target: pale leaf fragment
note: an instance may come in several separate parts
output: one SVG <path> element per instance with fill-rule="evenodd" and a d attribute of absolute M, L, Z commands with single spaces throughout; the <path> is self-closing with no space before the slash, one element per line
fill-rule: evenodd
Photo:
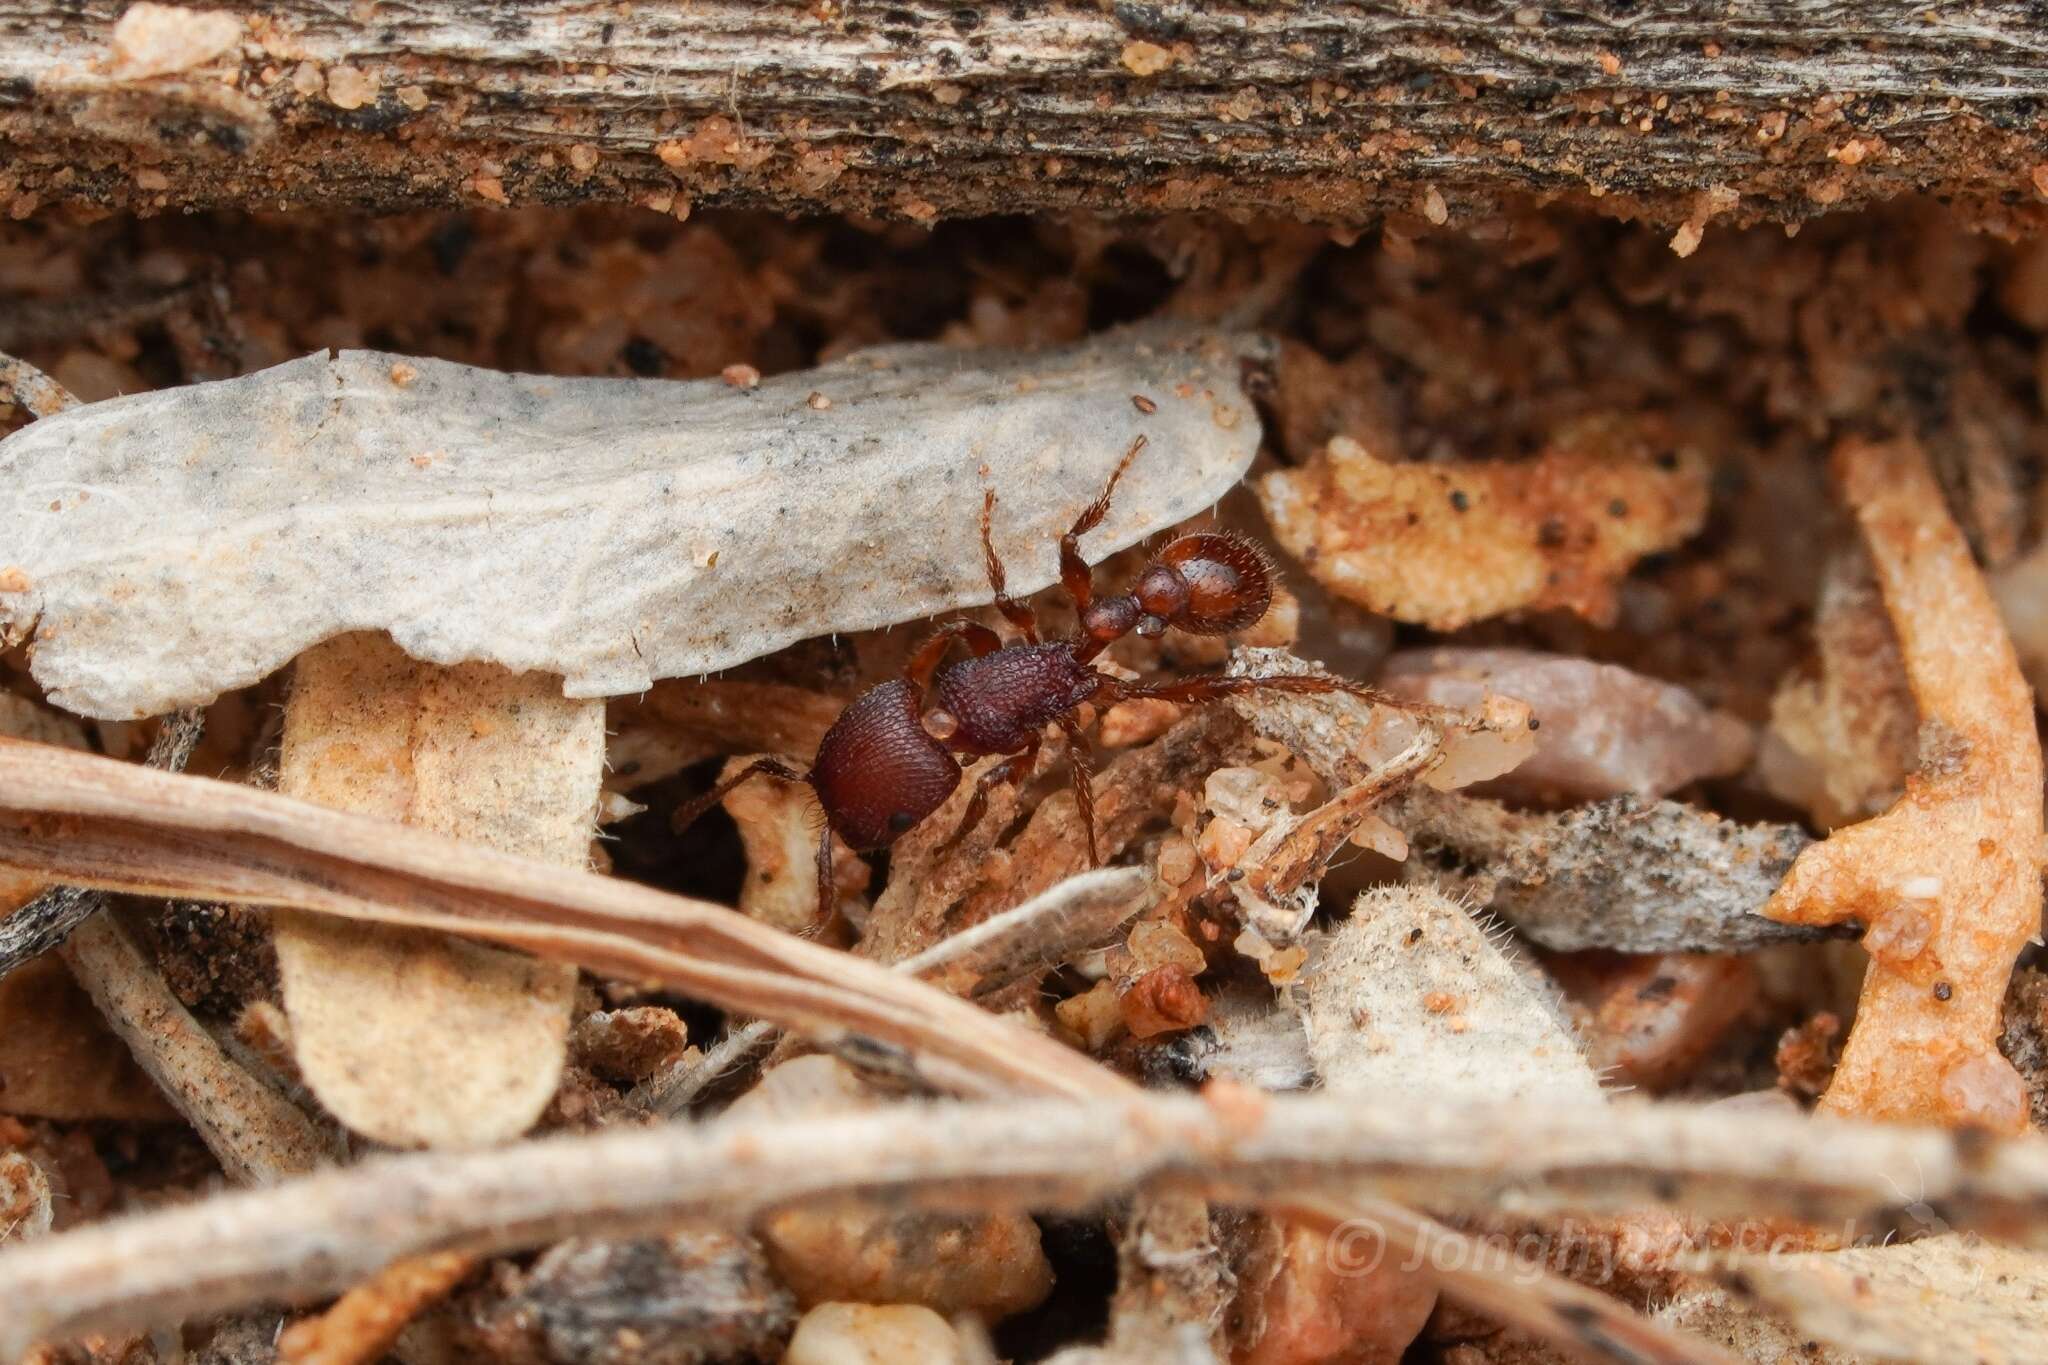
<path fill-rule="evenodd" d="M 563 1062 L 574 969 L 407 928 L 344 924 L 328 917 L 280 913 L 274 935 L 295 1053 L 308 1086 L 328 1109 L 355 1131 L 395 1146 L 474 1146 L 505 1140 L 529 1127 L 554 1091 Z M 408 823 L 574 868 L 586 861 L 603 761 L 603 708 L 600 702 L 565 700 L 549 675 L 513 675 L 486 663 L 444 668 L 416 663 L 380 636 L 348 636 L 320 646 L 300 659 L 287 712 L 279 787 L 290 795 Z"/>
<path fill-rule="evenodd" d="M 1737 1256 L 1716 1270 L 1723 1282 L 1791 1322 L 1803 1335 L 1825 1342 L 1854 1358 L 1939 1365 L 1968 1360 L 1983 1365 L 2035 1365 L 2048 1356 L 2048 1254 L 1984 1243 L 1969 1235 L 1946 1234 L 1901 1245 L 1865 1246 L 1830 1252 Z M 1937 1216 L 1922 1204 L 1930 1221 Z"/>
<path fill-rule="evenodd" d="M 1518 967 L 1461 905 L 1429 887 L 1379 887 L 1360 896 L 1350 916 L 1318 953 L 1307 975 L 1305 1014 L 1311 1055 L 1327 1089 L 1388 1099 L 1474 1100 L 1516 1098 L 1602 1102 L 1597 1081 L 1539 974 Z"/>
<path fill-rule="evenodd" d="M 1250 337 L 1156 328 L 1108 334 L 1061 351 L 967 353 L 935 345 L 884 348 L 738 390 L 722 382 L 544 378 L 365 352 L 321 353 L 243 378 L 124 397 L 55 413 L 0 441 L 0 484 L 35 494 L 0 503 L 1 633 L 39 633 L 32 668 L 55 703 L 111 719 L 157 714 L 256 681 L 320 641 L 347 631 L 386 629 L 413 658 L 447 665 L 476 659 L 560 676 L 571 697 L 636 694 L 658 678 L 713 672 L 810 636 L 889 625 L 988 600 L 976 517 L 985 487 L 999 494 L 994 537 L 1020 595 L 1055 581 L 1058 538 L 1139 433 L 1153 448 L 1132 466 L 1089 550 L 1104 555 L 1204 509 L 1238 481 L 1260 442 L 1244 396 L 1240 363 L 1264 349 Z M 1159 395 L 1152 414 L 1132 407 L 1131 393 Z"/>

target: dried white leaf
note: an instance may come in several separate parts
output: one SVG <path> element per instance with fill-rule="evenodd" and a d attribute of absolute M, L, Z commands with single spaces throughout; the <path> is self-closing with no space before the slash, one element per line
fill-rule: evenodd
<path fill-rule="evenodd" d="M 1532 1098 L 1602 1102 L 1598 1082 L 1540 979 L 1518 967 L 1457 902 L 1426 886 L 1376 888 L 1359 897 L 1349 918 L 1323 947 L 1307 974 L 1305 1016 L 1311 1053 L 1327 1089 L 1436 1100 Z"/>
<path fill-rule="evenodd" d="M 37 633 L 34 674 L 57 704 L 108 719 L 158 714 L 256 681 L 315 643 L 346 631 L 386 629 L 414 659 L 447 664 L 476 660 L 561 675 L 569 697 L 635 694 L 659 678 L 716 671 L 809 636 L 883 626 L 988 599 L 976 522 L 984 486 L 997 490 L 996 544 L 1009 562 L 1012 591 L 1035 591 L 1056 579 L 1056 541 L 1139 433 L 1151 439 L 1087 550 L 1105 555 L 1205 508 L 1240 479 L 1261 439 L 1239 380 L 1257 339 L 1156 327 L 1044 352 L 967 352 L 935 346 L 888 347 L 739 390 L 722 382 L 543 378 L 367 352 L 321 353 L 243 378 L 121 398 L 55 413 L 0 444 L 0 632 Z"/>

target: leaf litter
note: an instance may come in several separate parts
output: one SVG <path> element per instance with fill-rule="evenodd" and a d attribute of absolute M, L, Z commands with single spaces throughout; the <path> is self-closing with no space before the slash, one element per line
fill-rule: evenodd
<path fill-rule="evenodd" d="M 1822 232 L 1786 245 L 1720 235 L 1683 263 L 1621 252 L 1608 313 L 1513 300 L 1485 343 L 1445 348 L 1445 308 L 1505 268 L 1448 241 L 1383 246 L 1375 293 L 1340 272 L 1303 345 L 1217 329 L 1017 335 L 989 308 L 949 344 L 1059 340 L 1065 352 L 895 348 L 741 385 L 709 375 L 761 359 L 744 327 L 681 365 L 700 387 L 515 377 L 345 349 L 257 381 L 314 386 L 273 445 L 357 490 L 335 515 L 418 530 L 371 553 L 351 592 L 306 591 L 268 619 L 244 606 L 273 546 L 194 574 L 120 541 L 136 423 L 202 434 L 204 453 L 149 470 L 152 496 L 202 540 L 251 529 L 187 491 L 259 445 L 208 385 L 82 405 L 29 365 L 0 375 L 38 418 L 6 445 L 68 487 L 0 533 L 0 598 L 33 651 L 0 658 L 8 732 L 134 755 L 136 718 L 206 701 L 223 783 L 22 744 L 0 746 L 0 859 L 22 878 L 10 927 L 71 926 L 69 945 L 0 981 L 0 1027 L 71 970 L 153 1082 L 95 1035 L 69 1092 L 0 1086 L 1 1301 L 32 1304 L 0 1346 L 172 1325 L 231 1340 L 244 1312 L 282 1299 L 304 1314 L 276 1345 L 289 1361 L 774 1359 L 915 1339 L 970 1359 L 1014 1357 L 1034 1330 L 1065 1360 L 1612 1360 L 2031 1358 L 2048 1224 L 2048 1157 L 2032 1135 L 2048 1024 L 2012 967 L 2039 929 L 2040 760 L 2020 668 L 2033 666 L 2026 515 L 1996 363 L 1961 341 L 1979 422 L 1886 387 L 1895 358 L 1851 324 L 1870 289 L 1821 283 L 1802 329 L 1776 327 L 1777 293 L 1725 296 L 1699 270 L 1850 248 Z M 1120 521 L 1086 547 L 1107 579 L 1134 573 L 1147 535 L 1267 517 L 1295 589 L 1256 638 L 1122 640 L 1104 664 L 1124 674 L 1312 672 L 1326 651 L 1398 701 L 1257 695 L 1201 708 L 1135 703 L 1090 720 L 1109 750 L 1091 782 L 1108 870 L 1089 870 L 1061 736 L 953 842 L 967 787 L 880 863 L 835 854 L 835 913 L 819 922 L 804 793 L 754 787 L 680 845 L 657 834 L 672 809 L 749 755 L 804 761 L 847 700 L 899 670 L 921 632 L 889 627 L 985 601 L 970 504 L 991 484 L 1015 588 L 1050 583 L 1056 535 L 1144 423 L 1162 455 L 1119 489 Z M 665 522 L 558 574 L 547 536 L 578 537 L 646 478 L 749 455 L 805 509 L 847 505 L 863 475 L 821 461 L 854 426 L 905 471 L 885 535 L 810 509 L 802 547 L 708 482 L 679 511 L 746 540 L 746 563 L 804 584 L 780 596 Z M 138 1133 L 192 1126 L 232 1181 L 282 1186 L 45 1231 L 46 1192 L 93 1176 L 61 1142 L 79 1111 Z M 1761 354 L 1778 441 L 1657 381 L 1656 314 L 1719 316 Z M 253 906 L 284 970 L 229 972 L 201 1003 L 184 1002 L 162 899 Z M 499 459 L 522 490 L 569 429 L 585 483 L 546 508 L 485 501 L 541 540 L 490 546 L 426 486 Z M 1061 1229 L 1091 1227 L 1119 1268 L 1092 1290 Z M 1791 412 L 1855 413 L 1896 435 L 1823 440 Z M 1798 504 L 1815 553 L 1760 554 L 1772 517 Z M 1933 227 L 1899 222 L 1928 260 L 1983 260 Z M 189 914 L 177 954 L 242 952 Z M 1537 234 L 1569 275 L 1595 269 L 1582 241 Z M 706 417 L 680 444 L 652 435 L 677 405 Z M 1073 1293 L 1092 1294 L 1107 1327 L 1080 1345 Z M 335 579 L 331 545 L 298 558 L 299 584 Z M 1686 374 L 1725 363 L 1695 331 Z M 47 518 L 81 530 L 53 560 Z"/>

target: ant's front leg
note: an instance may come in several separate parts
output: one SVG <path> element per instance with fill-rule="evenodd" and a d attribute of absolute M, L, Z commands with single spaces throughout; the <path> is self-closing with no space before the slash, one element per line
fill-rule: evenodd
<path fill-rule="evenodd" d="M 817 926 L 820 931 L 829 923 L 836 908 L 836 891 L 832 853 L 833 833 L 828 820 L 821 829 L 816 855 L 817 897 Z"/>
<path fill-rule="evenodd" d="M 1084 611 L 1092 601 L 1092 569 L 1079 553 L 1079 538 L 1097 527 L 1107 514 L 1112 496 L 1121 478 L 1138 454 L 1147 444 L 1147 438 L 1141 434 L 1133 442 L 1112 473 L 1102 493 L 1077 519 L 1060 541 L 1060 568 L 1062 583 L 1077 612 Z"/>
<path fill-rule="evenodd" d="M 763 758 L 756 761 L 734 776 L 717 784 L 706 794 L 677 808 L 672 818 L 672 831 L 677 834 L 685 832 L 695 821 L 737 787 L 758 776 L 769 776 L 786 782 L 805 783 L 808 779 L 789 765 L 773 758 Z"/>
<path fill-rule="evenodd" d="M 1007 594 L 1005 568 L 992 543 L 992 516 L 997 496 L 992 488 L 985 492 L 984 508 L 981 515 L 980 530 L 988 579 L 994 594 L 994 605 L 1029 644 L 1039 643 L 1035 614 L 1028 605 L 1016 601 Z"/>
<path fill-rule="evenodd" d="M 1039 750 L 1039 741 L 1034 737 L 1025 749 L 988 769 L 978 780 L 965 810 L 953 833 L 935 849 L 935 857 L 947 856 L 963 837 L 980 822 L 986 810 L 988 794 L 998 786 L 1012 784 L 1029 775 L 1035 765 Z"/>

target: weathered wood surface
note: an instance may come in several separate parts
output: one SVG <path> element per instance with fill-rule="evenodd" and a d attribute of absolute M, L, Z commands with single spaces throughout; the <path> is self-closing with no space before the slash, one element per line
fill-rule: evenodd
<path fill-rule="evenodd" d="M 134 208 L 323 206 L 375 210 L 490 202 L 639 201 L 674 213 L 713 204 L 876 213 L 919 220 L 995 211 L 1221 209 L 1365 223 L 1387 212 L 1456 220 L 1502 203 L 1559 198 L 1695 227 L 1712 214 L 1789 220 L 1915 191 L 1952 196 L 1988 224 L 2024 222 L 2048 191 L 2048 19 L 2024 0 L 1936 6 L 1920 0 L 1586 0 L 1568 5 L 1402 0 L 1365 4 L 1056 3 L 996 6 L 979 0 L 704 0 L 687 6 L 555 0 L 290 0 L 230 5 L 182 58 L 156 40 L 114 58 L 119 0 L 0 0 L 0 207 L 21 216 L 55 200 Z"/>

